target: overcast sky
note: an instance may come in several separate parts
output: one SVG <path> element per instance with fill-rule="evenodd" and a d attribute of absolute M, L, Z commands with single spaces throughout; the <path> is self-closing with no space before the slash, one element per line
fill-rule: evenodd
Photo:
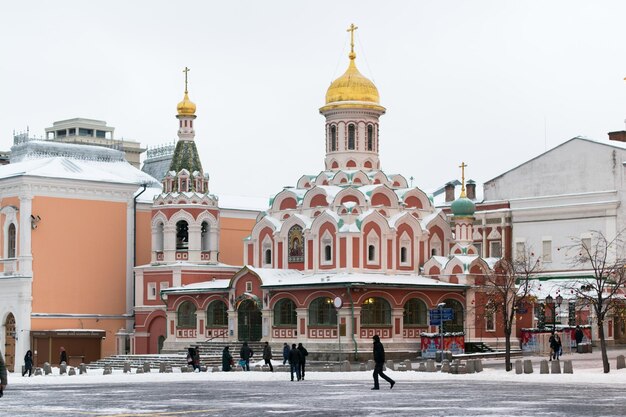
<path fill-rule="evenodd" d="M 56 1 L 6 1 L 0 8 L 0 80 L 1 86 L 0 149 L 10 149 L 13 130 L 29 130 L 39 136 L 55 121 L 76 117 L 100 119 L 115 127 L 116 138 L 129 138 L 151 147 L 177 138 L 176 104 L 182 99 L 184 86 L 183 67 L 190 66 L 189 95 L 197 105 L 196 138 L 204 170 L 210 172 L 212 193 L 267 196 L 295 183 L 302 174 L 316 174 L 324 168 L 324 118 L 318 113 L 330 82 L 342 74 L 348 65 L 349 36 L 345 29 L 353 22 L 359 27 L 356 38 L 357 67 L 376 84 L 387 113 L 381 119 L 381 164 L 384 171 L 415 178 L 414 184 L 427 191 L 461 175 L 457 166 L 465 160 L 468 177 L 483 182 L 579 134 L 608 144 L 607 132 L 623 129 L 626 112 L 626 33 L 624 29 L 626 1 L 321 1 Z"/>

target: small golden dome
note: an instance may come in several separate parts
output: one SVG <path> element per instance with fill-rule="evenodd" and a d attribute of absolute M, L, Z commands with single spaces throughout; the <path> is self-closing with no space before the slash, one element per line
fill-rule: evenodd
<path fill-rule="evenodd" d="M 379 104 L 380 100 L 378 91 L 373 82 L 361 74 L 357 68 L 355 62 L 356 53 L 350 52 L 350 62 L 348 68 L 342 76 L 333 81 L 326 94 L 326 104 L 347 101 L 367 102 L 374 104 Z"/>
<path fill-rule="evenodd" d="M 184 97 L 182 101 L 178 103 L 177 108 L 178 115 L 182 116 L 186 116 L 195 115 L 196 107 L 194 103 L 190 101 L 187 91 L 185 91 Z"/>

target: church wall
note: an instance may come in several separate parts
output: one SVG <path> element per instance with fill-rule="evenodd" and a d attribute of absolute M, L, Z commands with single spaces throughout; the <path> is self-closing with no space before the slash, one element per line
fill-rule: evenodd
<path fill-rule="evenodd" d="M 139 210 L 138 208 L 136 218 L 137 218 L 136 237 L 136 256 L 135 265 L 144 265 L 150 263 L 151 259 L 151 239 L 152 237 L 151 232 L 151 222 L 152 214 L 150 209 L 144 210 Z"/>

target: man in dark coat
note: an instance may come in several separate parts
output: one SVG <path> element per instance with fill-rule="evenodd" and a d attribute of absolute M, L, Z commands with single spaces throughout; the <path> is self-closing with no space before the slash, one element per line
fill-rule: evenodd
<path fill-rule="evenodd" d="M 3 391 L 7 384 L 8 384 L 7 369 L 2 355 L 0 351 L 0 397 L 4 396 L 3 395 Z"/>
<path fill-rule="evenodd" d="M 283 365 L 284 365 L 288 362 L 289 358 L 290 349 L 288 344 L 285 341 L 283 348 Z"/>
<path fill-rule="evenodd" d="M 582 343 L 584 336 L 583 330 L 579 327 L 581 326 L 576 326 L 575 335 L 576 346 L 577 348 L 580 343 Z"/>
<path fill-rule="evenodd" d="M 231 353 L 230 355 L 229 346 L 225 346 L 223 350 L 222 357 L 222 371 L 230 371 L 233 363 L 233 359 Z"/>
<path fill-rule="evenodd" d="M 65 364 L 68 364 L 67 352 L 66 352 L 64 347 L 60 347 L 60 364 L 64 363 L 65 361 Z"/>
<path fill-rule="evenodd" d="M 245 371 L 250 371 L 249 365 L 250 359 L 253 355 L 253 350 L 249 347 L 247 342 L 244 342 L 240 351 L 240 357 L 243 362 L 242 368 L 243 367 Z"/>
<path fill-rule="evenodd" d="M 383 373 L 383 366 L 385 362 L 385 355 L 384 348 L 382 344 L 378 335 L 373 335 L 373 353 L 375 365 L 373 375 L 374 382 L 374 386 L 371 390 L 379 390 L 379 376 L 385 380 L 390 383 L 390 389 L 395 385 L 395 381 L 390 378 Z"/>
<path fill-rule="evenodd" d="M 304 380 L 305 374 L 306 356 L 308 356 L 308 352 L 306 348 L 301 344 L 303 343 L 298 343 L 298 347 L 297 348 L 300 352 L 301 355 L 300 368 L 301 379 Z"/>
<path fill-rule="evenodd" d="M 271 362 L 272 356 L 273 358 L 271 347 L 267 341 L 266 340 L 265 345 L 263 351 L 263 357 L 265 364 L 269 365 L 270 372 L 273 372 L 273 367 Z"/>
<path fill-rule="evenodd" d="M 291 381 L 294 381 L 294 372 L 296 373 L 297 381 L 301 380 L 300 366 L 301 358 L 301 352 L 297 349 L 296 344 L 292 344 L 292 347 L 289 354 L 289 358 L 291 377 Z"/>

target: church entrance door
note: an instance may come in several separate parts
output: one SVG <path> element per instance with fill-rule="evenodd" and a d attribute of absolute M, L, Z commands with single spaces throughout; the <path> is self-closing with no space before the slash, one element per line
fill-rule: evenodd
<path fill-rule="evenodd" d="M 262 334 L 262 314 L 256 305 L 252 300 L 243 300 L 238 309 L 238 337 L 239 341 L 260 341 Z"/>
<path fill-rule="evenodd" d="M 5 363 L 7 368 L 9 372 L 14 372 L 15 362 L 15 341 L 16 324 L 14 315 L 11 313 L 8 314 L 5 324 Z"/>

